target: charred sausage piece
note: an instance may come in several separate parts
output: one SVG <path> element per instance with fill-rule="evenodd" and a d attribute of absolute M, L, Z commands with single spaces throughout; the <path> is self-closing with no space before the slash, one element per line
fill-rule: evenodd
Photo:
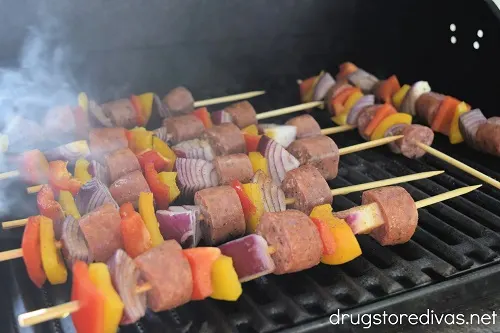
<path fill-rule="evenodd" d="M 253 176 L 253 170 L 252 165 L 249 158 L 247 154 L 233 154 L 231 155 L 221 156 L 214 158 L 214 164 L 218 174 L 219 178 L 219 185 L 228 185 L 231 181 L 236 180 L 240 181 L 242 183 L 249 183 Z"/>
<path fill-rule="evenodd" d="M 417 146 L 416 142 L 422 143 L 426 145 L 432 145 L 434 137 L 434 133 L 430 127 L 414 124 L 413 124 L 402 127 L 400 134 L 405 136 L 404 137 L 396 141 L 395 144 L 400 152 L 404 156 L 412 159 L 419 158 L 425 155 L 425 151 Z"/>
<path fill-rule="evenodd" d="M 128 147 L 128 142 L 124 128 L 101 128 L 97 129 L 92 129 L 89 134 L 89 138 L 90 148 L 93 159 L 94 159 L 100 162 L 104 162 L 104 156 L 116 150 Z"/>
<path fill-rule="evenodd" d="M 239 128 L 235 125 L 231 123 L 225 123 L 220 125 L 212 127 L 205 132 L 205 137 L 208 141 L 217 156 L 223 156 L 231 154 L 246 153 L 246 145 L 244 137 Z"/>
<path fill-rule="evenodd" d="M 100 105 L 104 113 L 112 122 L 116 127 L 121 127 L 130 129 L 137 126 L 137 118 L 135 109 L 130 99 L 125 98 L 114 101 Z"/>
<path fill-rule="evenodd" d="M 286 198 L 292 198 L 296 200 L 291 207 L 307 214 L 309 214 L 315 206 L 332 203 L 333 197 L 328 184 L 317 169 L 311 165 L 304 165 L 287 173 L 282 184 L 282 188 L 285 194 Z"/>
<path fill-rule="evenodd" d="M 85 215 L 79 219 L 79 225 L 87 243 L 90 255 L 96 262 L 105 262 L 113 255 L 115 251 L 123 247 L 120 226 L 121 219 L 118 210 L 114 205 L 108 203 L 101 206 L 92 212 Z"/>
<path fill-rule="evenodd" d="M 163 124 L 166 128 L 172 144 L 176 144 L 180 142 L 198 138 L 202 135 L 205 130 L 203 123 L 194 115 L 184 115 L 182 116 L 172 117 L 164 120 Z"/>
<path fill-rule="evenodd" d="M 151 192 L 147 182 L 140 170 L 136 170 L 116 180 L 109 188 L 110 193 L 119 206 L 127 202 L 131 202 L 136 209 L 138 206 L 138 202 L 139 196 L 141 192 Z"/>
<path fill-rule="evenodd" d="M 216 245 L 235 238 L 242 236 L 245 232 L 246 227 L 245 220 L 241 203 L 237 193 L 231 186 L 219 186 L 201 190 L 196 193 L 194 199 L 196 205 L 200 207 L 204 219 L 201 224 L 202 236 L 205 242 L 209 245 Z"/>
<path fill-rule="evenodd" d="M 366 205 L 374 202 L 377 203 L 382 214 L 385 223 L 371 232 L 370 235 L 383 246 L 400 244 L 408 242 L 413 235 L 416 229 L 418 221 L 418 212 L 414 200 L 404 188 L 397 186 L 391 186 L 365 191 L 362 196 L 362 204 Z"/>
<path fill-rule="evenodd" d="M 441 103 L 445 96 L 444 95 L 432 92 L 428 92 L 430 93 L 425 93 L 418 98 L 415 107 L 417 115 L 421 118 L 425 119 L 428 125 L 432 124 L 435 115 L 438 110 Z"/>
<path fill-rule="evenodd" d="M 333 140 L 327 136 L 322 135 L 320 136 L 312 137 L 296 140 L 288 147 L 288 151 L 296 158 L 298 159 L 301 165 L 310 164 L 317 168 L 324 179 L 330 180 L 335 178 L 338 174 L 339 158 L 339 149 Z"/>
<path fill-rule="evenodd" d="M 257 123 L 256 114 L 255 110 L 251 104 L 247 101 L 243 101 L 241 102 L 235 103 L 225 108 L 225 111 L 231 115 L 232 121 L 235 125 L 242 129 L 246 127 Z"/>
<path fill-rule="evenodd" d="M 191 93 L 187 88 L 181 86 L 173 89 L 163 98 L 164 108 L 167 109 L 166 113 L 175 116 L 192 112 L 194 109 L 194 99 Z"/>
<path fill-rule="evenodd" d="M 136 257 L 134 261 L 141 273 L 141 278 L 153 287 L 148 293 L 148 307 L 155 312 L 163 311 L 175 308 L 190 301 L 193 287 L 192 280 L 192 274 L 188 260 L 183 255 L 181 246 L 174 240 L 166 240 L 161 244 L 151 249 Z"/>
<path fill-rule="evenodd" d="M 476 142 L 480 150 L 491 154 L 496 156 L 500 156 L 500 125 L 495 123 L 488 120 L 489 121 L 480 125 L 476 134 Z"/>
<path fill-rule="evenodd" d="M 296 210 L 288 210 L 283 212 L 267 213 L 263 214 L 255 232 L 264 238 L 270 246 L 274 248 L 275 252 L 271 255 L 276 267 L 274 273 L 279 275 L 283 274 L 296 272 L 308 269 L 319 264 L 322 253 L 322 242 L 319 234 L 314 224 L 306 214 Z"/>
<path fill-rule="evenodd" d="M 110 178 L 109 182 L 113 182 L 122 177 L 132 172 L 138 170 L 142 170 L 136 156 L 129 148 L 124 148 L 115 151 L 105 157 L 108 169 L 108 173 Z"/>
<path fill-rule="evenodd" d="M 369 137 L 364 134 L 365 130 L 375 115 L 378 109 L 381 105 L 373 105 L 365 108 L 361 113 L 358 118 L 357 122 L 357 126 L 359 134 L 366 140 L 369 141 L 371 137 Z"/>
<path fill-rule="evenodd" d="M 319 125 L 315 119 L 310 115 L 306 114 L 304 115 L 298 116 L 291 119 L 286 122 L 286 126 L 287 125 L 295 126 L 297 128 L 296 139 L 300 139 L 308 137 L 312 137 L 321 135 L 321 129 Z"/>

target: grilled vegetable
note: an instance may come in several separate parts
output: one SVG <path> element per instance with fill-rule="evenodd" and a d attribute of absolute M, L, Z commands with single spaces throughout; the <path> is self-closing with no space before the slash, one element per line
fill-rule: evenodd
<path fill-rule="evenodd" d="M 39 289 L 46 282 L 46 275 L 43 268 L 41 252 L 40 233 L 40 226 L 41 216 L 30 216 L 24 230 L 21 248 L 22 246 L 23 259 L 26 269 L 31 280 Z"/>
<path fill-rule="evenodd" d="M 191 299 L 194 300 L 203 300 L 213 293 L 211 272 L 214 262 L 219 258 L 221 251 L 215 247 L 200 247 L 196 248 L 188 249 L 182 251 L 184 256 L 186 257 L 189 262 L 191 269 L 193 284 L 193 289 Z"/>
<path fill-rule="evenodd" d="M 67 278 L 67 271 L 60 253 L 56 246 L 56 241 L 54 231 L 54 226 L 52 221 L 49 217 L 42 216 L 40 219 L 40 245 L 42 262 L 45 273 L 49 282 L 54 285 L 66 283 Z"/>
<path fill-rule="evenodd" d="M 152 246 L 157 246 L 161 244 L 164 240 L 160 232 L 158 222 L 155 215 L 155 210 L 153 202 L 153 193 L 141 192 L 139 198 L 139 212 L 143 220 L 150 235 L 152 242 Z"/>
<path fill-rule="evenodd" d="M 114 205 L 117 209 L 119 208 L 117 204 L 111 195 L 107 187 L 97 178 L 93 178 L 93 179 L 82 186 L 79 192 L 75 197 L 75 202 L 77 207 L 80 214 L 84 215 L 93 211 L 106 203 L 110 203 Z"/>

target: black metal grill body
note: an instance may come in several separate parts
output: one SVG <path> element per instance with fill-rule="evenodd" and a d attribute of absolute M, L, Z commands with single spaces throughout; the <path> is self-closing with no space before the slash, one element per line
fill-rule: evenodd
<path fill-rule="evenodd" d="M 403 83 L 427 79 L 434 90 L 460 97 L 490 116 L 498 114 L 495 78 L 500 75 L 499 51 L 500 31 L 498 11 L 492 3 L 477 0 L 453 1 L 408 0 L 264 1 L 205 1 L 183 0 L 138 2 L 131 0 L 109 1 L 95 0 L 70 4 L 56 0 L 44 2 L 41 11 L 37 1 L 28 0 L 23 2 L 11 1 L 0 4 L 0 17 L 8 28 L 0 30 L 0 64 L 14 66 L 28 25 L 42 26 L 49 19 L 65 27 L 49 43 L 69 45 L 75 56 L 64 60 L 78 90 L 84 90 L 102 101 L 151 90 L 161 94 L 180 84 L 187 85 L 198 99 L 250 90 L 265 89 L 268 94 L 251 101 L 260 111 L 299 103 L 296 79 L 313 75 L 323 69 L 336 73 L 338 64 L 349 59 L 383 79 L 395 72 Z M 358 237 L 364 255 L 348 264 L 336 267 L 320 265 L 310 270 L 285 276 L 267 276 L 244 284 L 244 293 L 237 303 L 210 300 L 190 303 L 173 311 L 157 314 L 149 313 L 139 324 L 123 328 L 123 332 L 316 332 L 332 330 L 327 317 L 337 311 L 356 313 L 390 311 L 395 313 L 418 312 L 428 308 L 443 310 L 499 290 L 500 269 L 497 262 L 500 251 L 500 192 L 487 185 L 471 194 L 419 210 L 419 226 L 410 243 L 393 247 L 382 247 L 366 235 Z M 478 180 L 429 155 L 416 161 L 392 154 L 383 147 L 341 157 L 339 177 L 329 184 L 338 187 L 424 171 L 443 169 L 446 175 L 402 185 L 418 200 L 463 186 L 477 184 Z M 48 286 L 39 291 L 29 280 L 20 259 L 0 264 L 0 320 L 3 332 L 73 332 L 70 317 L 31 328 L 21 329 L 15 324 L 17 315 L 24 312 L 66 302 L 70 293 L 70 283 L 64 286 Z M 463 145 L 451 146 L 443 136 L 437 134 L 434 147 L 500 180 L 497 158 L 481 154 Z M 23 186 L 13 182 L 7 189 L 17 201 L 1 219 L 20 218 L 35 212 L 34 200 L 23 195 Z M 334 198 L 334 210 L 344 210 L 360 203 L 360 192 Z M 340 148 L 362 142 L 356 131 L 332 136 Z M 21 231 L 2 231 L 2 249 L 18 247 Z M 323 127 L 333 126 L 325 112 L 314 111 L 314 115 Z M 485 31 L 482 40 L 475 36 L 478 29 Z M 458 44 L 450 44 L 451 35 L 457 36 Z M 476 40 L 480 40 L 480 50 L 471 47 Z M 457 31 L 452 33 L 448 27 L 456 23 Z M 273 120 L 281 123 L 288 118 Z M 151 127 L 160 123 L 156 118 Z"/>

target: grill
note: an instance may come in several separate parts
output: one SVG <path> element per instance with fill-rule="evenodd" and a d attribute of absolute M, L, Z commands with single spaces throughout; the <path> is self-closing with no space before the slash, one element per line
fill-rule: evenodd
<path fill-rule="evenodd" d="M 186 84 L 198 96 L 214 96 L 254 89 L 266 89 L 268 94 L 251 102 L 259 111 L 297 103 L 295 80 L 325 69 L 335 73 L 337 64 L 348 59 L 380 77 L 396 73 L 404 83 L 423 78 L 429 80 L 434 90 L 458 96 L 492 116 L 498 103 L 488 78 L 500 74 L 500 66 L 497 62 L 499 34 L 498 11 L 490 1 L 441 1 L 437 4 L 429 0 L 387 1 L 358 0 L 342 1 L 213 1 L 202 3 L 195 1 L 152 1 L 147 9 L 131 1 L 95 1 L 84 5 L 53 6 L 57 16 L 67 23 L 76 19 L 75 12 L 93 18 L 92 26 L 78 18 L 79 27 L 71 23 L 65 40 L 86 56 L 84 60 L 71 60 L 69 64 L 76 77 L 81 77 L 80 87 L 105 101 L 125 94 L 143 90 L 166 91 L 178 84 Z M 387 312 L 398 313 L 448 309 L 500 289 L 496 282 L 500 275 L 497 263 L 500 252 L 500 191 L 486 185 L 479 190 L 457 198 L 419 210 L 419 226 L 410 243 L 393 247 L 382 247 L 368 236 L 358 237 L 364 255 L 349 263 L 336 267 L 321 265 L 307 271 L 284 276 L 267 276 L 244 284 L 244 292 L 239 301 L 234 303 L 210 300 L 190 303 L 172 311 L 157 314 L 149 313 L 136 325 L 122 328 L 122 332 L 315 332 L 332 329 L 327 318 L 338 310 L 348 313 Z M 341 157 L 338 179 L 329 183 L 334 188 L 418 172 L 444 169 L 447 174 L 403 185 L 416 201 L 463 186 L 478 184 L 478 180 L 431 156 L 416 161 L 392 154 L 385 146 Z M 0 320 L 3 324 L 3 332 L 36 332 L 69 333 L 74 331 L 70 317 L 25 329 L 17 328 L 16 319 L 20 313 L 67 302 L 70 295 L 70 284 L 38 290 L 28 279 L 21 259 L 2 264 L 0 271 Z M 434 147 L 499 180 L 500 174 L 495 168 L 499 160 L 460 146 L 452 147 L 442 135 L 436 135 Z M 1 219 L 20 218 L 34 213 L 34 199 L 23 196 L 23 187 L 14 182 L 6 188 L 17 203 Z M 0 61 L 11 65 L 17 44 L 0 32 Z M 14 28 L 33 23 L 30 10 L 13 3 L 10 12 L 18 13 L 19 22 L 6 19 Z M 360 192 L 334 198 L 334 210 L 343 210 L 360 204 Z M 0 233 L 2 249 L 17 248 L 22 231 L 17 230 Z M 363 142 L 356 131 L 333 136 L 339 148 Z M 477 28 L 486 31 L 479 50 L 473 50 L 472 44 Z M 325 128 L 332 125 L 325 112 L 315 110 L 313 114 Z M 449 23 L 457 24 L 458 45 L 450 44 Z M 144 25 L 136 27 L 125 25 L 133 18 Z M 191 23 L 179 19 L 189 16 Z M 482 89 L 475 89 L 480 81 Z"/>

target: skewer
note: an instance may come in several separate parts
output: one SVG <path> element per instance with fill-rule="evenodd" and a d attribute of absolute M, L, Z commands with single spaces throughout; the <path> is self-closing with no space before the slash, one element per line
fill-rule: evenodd
<path fill-rule="evenodd" d="M 224 103 L 248 99 L 262 95 L 266 93 L 265 91 L 251 91 L 249 92 L 243 93 L 224 96 L 222 97 L 213 98 L 197 101 L 194 102 L 194 107 L 196 108 L 204 106 L 208 106 L 211 105 Z"/>
<path fill-rule="evenodd" d="M 76 312 L 80 309 L 80 305 L 79 301 L 73 301 L 67 303 L 22 314 L 18 316 L 18 322 L 21 327 L 31 326 L 54 319 L 66 317 L 72 313 Z M 416 202 L 417 209 L 462 195 L 472 191 L 480 187 L 482 185 L 477 185 L 475 186 L 470 186 L 461 188 Z M 136 286 L 135 291 L 137 293 L 141 293 L 149 291 L 152 287 L 148 282 L 140 285 Z M 271 254 L 274 249 L 275 248 L 269 247 L 269 251 Z"/>
<path fill-rule="evenodd" d="M 317 102 L 311 102 L 299 104 L 292 106 L 287 107 L 256 114 L 256 118 L 257 120 L 261 120 L 279 116 L 288 114 L 300 111 L 309 109 L 323 105 L 324 102 L 320 101 L 315 101 Z"/>
<path fill-rule="evenodd" d="M 321 130 L 321 134 L 324 135 L 328 135 L 340 133 L 348 131 L 355 129 L 355 127 L 350 125 L 340 125 L 342 126 L 338 126 L 322 129 Z"/>
<path fill-rule="evenodd" d="M 419 142 L 415 142 L 419 147 L 428 153 L 442 160 L 475 177 L 499 189 L 500 189 L 500 182 L 485 174 L 459 161 L 454 158 L 435 149 L 427 145 L 423 144 Z"/>

